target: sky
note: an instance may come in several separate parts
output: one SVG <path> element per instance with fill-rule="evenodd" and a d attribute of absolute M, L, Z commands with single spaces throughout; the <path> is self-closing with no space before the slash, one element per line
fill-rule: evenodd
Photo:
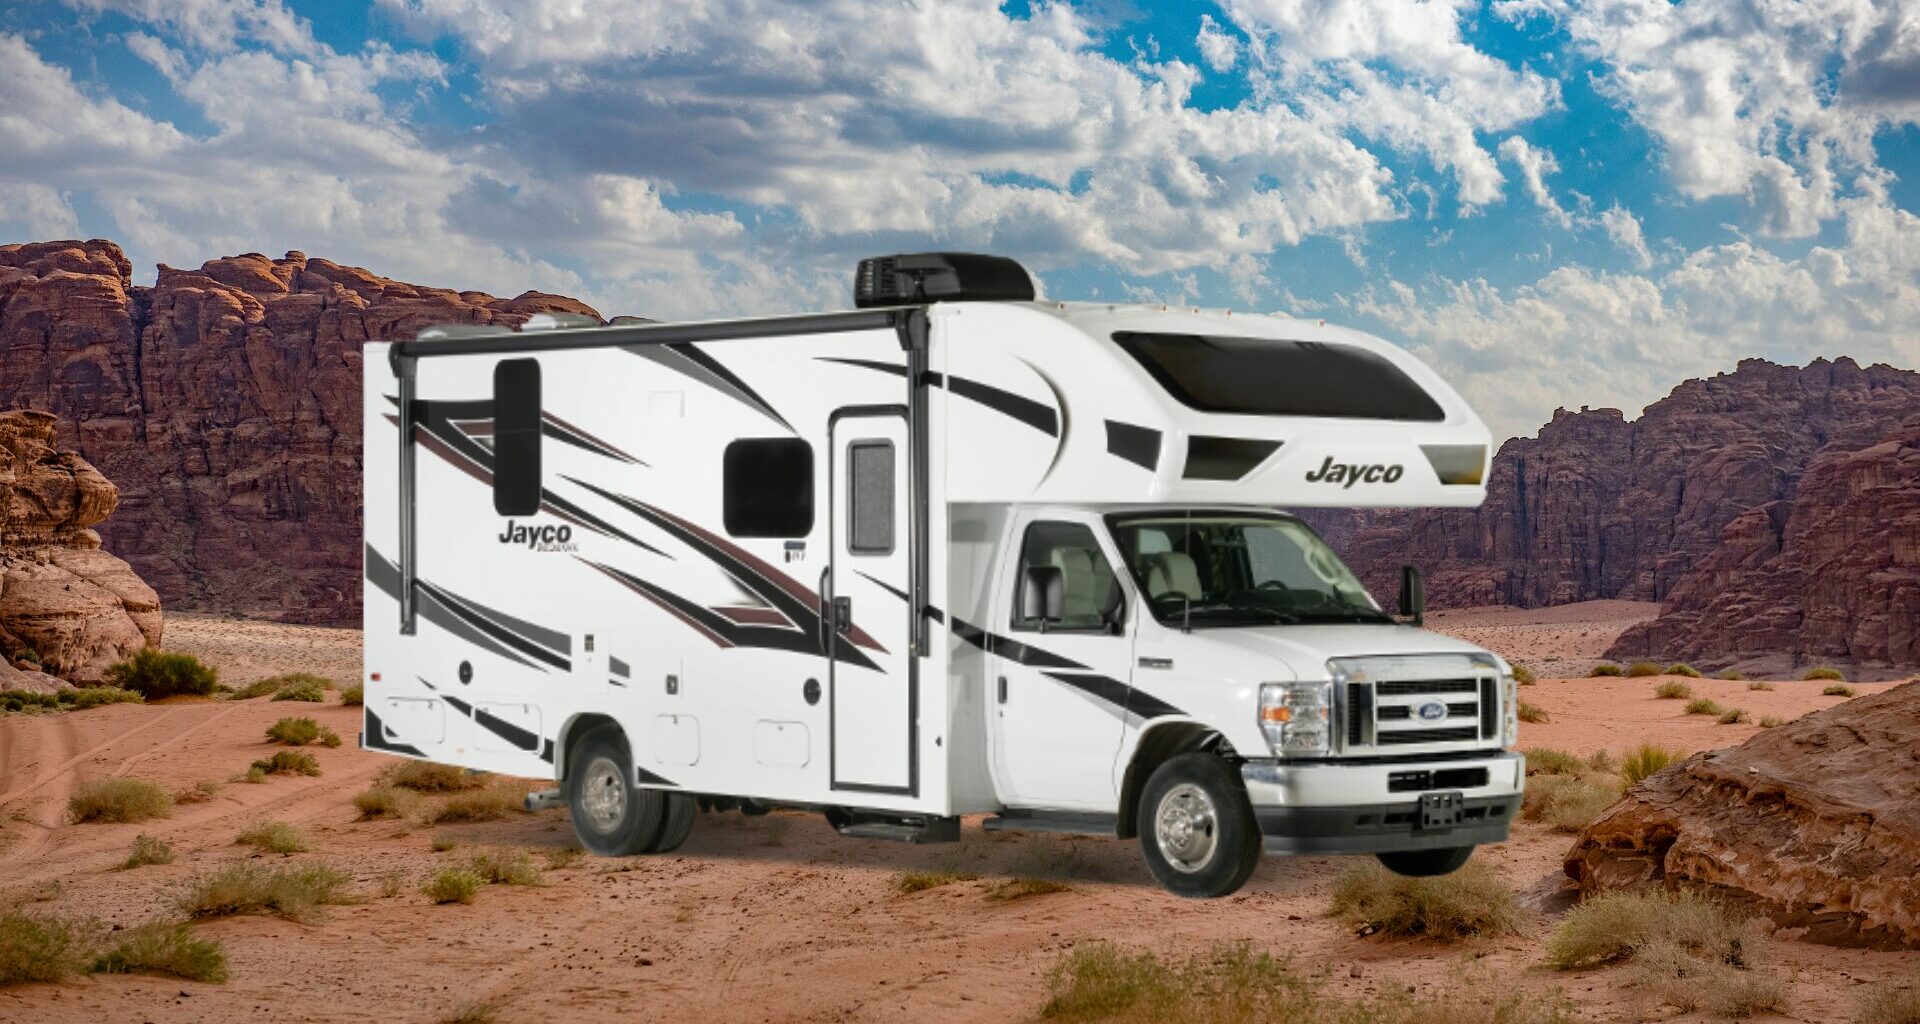
<path fill-rule="evenodd" d="M 417 283 L 514 295 L 530 288 L 578 296 L 605 314 L 687 319 L 845 308 L 859 257 L 931 249 L 996 252 L 1022 260 L 1051 299 L 1199 305 L 1325 319 L 1374 332 L 1415 352 L 1457 385 L 1500 437 L 1532 435 L 1557 407 L 1618 406 L 1631 415 L 1687 378 L 1728 371 L 1747 356 L 1799 363 L 1821 356 L 1920 366 L 1920 0 L 1294 0 L 1013 2 L 692 0 L 9 0 L 0 7 L 0 241 L 103 237 L 123 244 L 144 284 L 158 263 L 190 268 L 217 256 L 296 249 Z"/>

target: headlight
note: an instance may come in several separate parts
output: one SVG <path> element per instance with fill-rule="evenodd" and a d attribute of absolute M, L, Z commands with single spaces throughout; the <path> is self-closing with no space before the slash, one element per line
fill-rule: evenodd
<path fill-rule="evenodd" d="M 1330 754 L 1333 734 L 1333 684 L 1328 682 L 1263 683 L 1260 693 L 1259 721 L 1272 753 L 1280 757 Z"/>

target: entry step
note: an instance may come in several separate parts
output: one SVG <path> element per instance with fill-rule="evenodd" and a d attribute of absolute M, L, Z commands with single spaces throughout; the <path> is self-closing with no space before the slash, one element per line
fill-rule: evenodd
<path fill-rule="evenodd" d="M 982 826 L 989 831 L 1023 831 L 1113 836 L 1118 832 L 1118 821 L 1116 815 L 1093 812 L 1049 812 L 1010 810 L 1002 814 L 985 819 Z"/>
<path fill-rule="evenodd" d="M 959 818 L 950 816 L 902 816 L 852 812 L 841 821 L 838 816 L 829 816 L 840 835 L 852 837 L 879 839 L 917 844 L 957 842 L 959 838 Z"/>

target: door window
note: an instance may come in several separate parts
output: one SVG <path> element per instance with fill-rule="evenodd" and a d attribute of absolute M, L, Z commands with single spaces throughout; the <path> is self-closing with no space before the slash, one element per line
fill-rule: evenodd
<path fill-rule="evenodd" d="M 893 552 L 895 545 L 895 458 L 893 442 L 885 440 L 859 440 L 848 444 L 848 552 L 857 555 L 887 555 Z"/>
<path fill-rule="evenodd" d="M 1033 522 L 1026 530 L 1014 584 L 1012 629 L 1033 632 L 1042 628 L 1039 621 L 1020 618 L 1019 586 L 1029 567 L 1057 567 L 1061 572 L 1063 588 L 1063 620 L 1048 627 L 1052 631 L 1070 630 L 1107 631 L 1123 620 L 1123 592 L 1112 567 L 1101 550 L 1091 529 L 1083 524 L 1057 521 Z"/>

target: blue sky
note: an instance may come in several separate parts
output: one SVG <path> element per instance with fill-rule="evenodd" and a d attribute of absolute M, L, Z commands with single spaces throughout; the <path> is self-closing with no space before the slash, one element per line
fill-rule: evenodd
<path fill-rule="evenodd" d="M 0 14 L 0 240 L 108 236 L 126 247 L 142 283 L 160 262 L 183 267 L 235 252 L 301 250 L 421 283 L 514 294 L 529 287 L 578 295 L 608 314 L 703 317 L 843 306 L 858 256 L 934 247 L 999 251 L 1027 262 L 1053 298 L 1165 302 L 1324 317 L 1378 332 L 1436 364 L 1503 434 L 1529 434 L 1559 405 L 1643 406 L 1686 377 L 1722 372 L 1747 355 L 1800 363 L 1821 355 L 1920 366 L 1920 24 L 1915 0 L 1226 0 L 1222 3 L 681 0 L 670 4 L 617 0 L 18 0 Z"/>

